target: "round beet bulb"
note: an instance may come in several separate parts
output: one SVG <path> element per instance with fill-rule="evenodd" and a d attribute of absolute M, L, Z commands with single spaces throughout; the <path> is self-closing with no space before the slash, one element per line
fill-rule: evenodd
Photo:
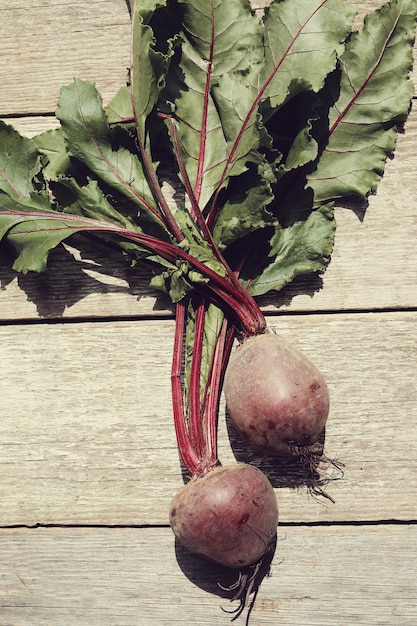
<path fill-rule="evenodd" d="M 317 443 L 324 428 L 329 412 L 329 395 L 326 383 L 321 373 L 302 353 L 286 340 L 271 332 L 246 339 L 232 354 L 225 376 L 224 389 L 227 408 L 233 423 L 244 439 L 259 450 L 269 454 L 290 457 L 296 455 L 308 454 L 308 450 Z"/>
<path fill-rule="evenodd" d="M 170 524 L 177 539 L 189 550 L 223 565 L 235 568 L 241 568 L 256 563 L 269 550 L 276 535 L 278 520 L 278 508 L 275 493 L 267 477 L 258 469 L 253 466 L 241 463 L 235 465 L 215 468 L 202 477 L 195 477 L 173 498 L 170 508 Z"/>

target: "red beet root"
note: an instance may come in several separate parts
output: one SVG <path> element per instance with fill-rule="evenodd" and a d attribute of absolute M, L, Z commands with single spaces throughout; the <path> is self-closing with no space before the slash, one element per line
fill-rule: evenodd
<path fill-rule="evenodd" d="M 278 508 L 274 490 L 265 475 L 255 467 L 245 464 L 238 464 L 233 466 L 219 467 L 212 470 L 201 478 L 195 477 L 173 498 L 170 509 L 170 524 L 177 539 L 192 552 L 199 554 L 225 566 L 240 568 L 256 563 L 268 550 L 275 535 L 278 522 Z"/>
<path fill-rule="evenodd" d="M 327 385 L 323 377 L 316 367 L 300 352 L 286 340 L 272 333 L 267 333 L 247 339 L 232 355 L 225 375 L 224 388 L 227 407 L 232 421 L 239 432 L 250 444 L 266 453 L 288 457 L 305 453 L 317 442 L 324 428 L 329 410 L 329 397 Z"/>

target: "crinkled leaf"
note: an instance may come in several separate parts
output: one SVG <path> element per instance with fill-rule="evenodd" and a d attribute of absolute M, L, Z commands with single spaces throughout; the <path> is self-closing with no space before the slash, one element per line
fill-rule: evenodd
<path fill-rule="evenodd" d="M 150 282 L 150 286 L 168 294 L 172 302 L 176 303 L 180 301 L 197 286 L 207 285 L 208 280 L 201 274 L 191 269 L 188 264 L 180 260 L 175 264 L 163 262 L 161 264 L 169 268 L 158 272 L 153 277 Z"/>
<path fill-rule="evenodd" d="M 31 139 L 22 136 L 11 126 L 0 120 L 0 190 L 15 197 L 23 197 L 28 196 L 35 190 L 34 179 L 41 169 L 41 161 L 40 154 L 36 145 Z"/>
<path fill-rule="evenodd" d="M 215 190 L 223 185 L 230 146 L 229 126 L 220 120 L 217 104 L 213 97 L 214 90 L 223 76 L 230 72 L 245 73 L 249 65 L 256 62 L 262 55 L 262 29 L 247 0 L 230 0 L 226 2 L 208 2 L 204 0 L 193 0 L 189 2 L 179 2 L 182 12 L 180 28 L 181 50 L 170 68 L 168 85 L 163 95 L 169 104 L 167 110 L 174 114 L 181 154 L 195 195 L 203 210 Z M 251 98 L 244 96 L 247 107 L 251 105 Z M 257 146 L 261 142 L 257 139 L 250 144 Z M 244 163 L 240 171 L 245 169 Z"/>
<path fill-rule="evenodd" d="M 356 9 L 342 0 L 304 0 L 298 3 L 291 0 L 274 2 L 266 9 L 264 18 L 265 32 L 265 58 L 258 75 L 258 88 L 263 90 L 262 99 L 268 99 L 268 108 L 272 110 L 279 106 L 290 96 L 292 97 L 301 91 L 310 90 L 317 92 L 322 88 L 326 77 L 336 66 L 337 54 L 342 52 L 344 42 L 350 32 Z M 264 116 L 269 117 L 268 111 L 264 108 Z"/>
<path fill-rule="evenodd" d="M 266 126 L 272 140 L 272 144 L 277 152 L 277 156 L 273 161 L 277 169 L 276 174 L 278 179 L 288 172 L 304 166 L 317 158 L 318 146 L 312 131 L 314 125 L 319 116 L 319 109 L 322 104 L 318 94 L 308 91 L 298 94 L 281 106 L 277 112 L 268 121 Z"/>
<path fill-rule="evenodd" d="M 289 226 L 277 228 L 270 241 L 270 249 L 265 269 L 250 283 L 249 292 L 254 296 L 259 296 L 272 291 L 278 291 L 293 280 L 298 275 L 323 272 L 328 265 L 333 246 L 335 230 L 335 223 L 332 205 L 327 204 L 314 211 L 303 221 L 298 221 Z"/>
<path fill-rule="evenodd" d="M 96 176 L 137 205 L 153 219 L 160 223 L 159 217 L 155 208 L 153 198 L 138 155 L 123 146 L 116 145 L 102 105 L 102 100 L 94 85 L 76 78 L 70 86 L 62 87 L 57 112 L 57 116 L 60 121 L 70 153 L 88 167 Z"/>
<path fill-rule="evenodd" d="M 311 123 L 309 122 L 308 126 L 302 129 L 295 137 L 284 163 L 281 168 L 281 173 L 291 171 L 306 165 L 316 159 L 318 151 L 318 146 L 311 134 Z"/>
<path fill-rule="evenodd" d="M 406 119 L 414 87 L 408 77 L 412 64 L 412 45 L 414 40 L 417 15 L 417 2 L 413 0 L 393 0 L 380 9 L 369 15 L 365 21 L 363 30 L 353 35 L 341 57 L 340 64 L 341 76 L 335 75 L 322 95 L 334 103 L 329 112 L 328 130 L 321 138 L 322 153 L 315 169 L 308 175 L 308 185 L 313 188 L 316 205 L 329 199 L 352 195 L 363 197 L 375 189 L 383 173 L 387 157 L 393 153 L 397 132 L 396 125 Z"/>
<path fill-rule="evenodd" d="M 232 179 L 229 183 L 227 190 L 227 199 L 218 213 L 216 222 L 213 231 L 213 237 L 220 250 L 224 250 L 233 243 L 258 229 L 276 225 L 276 220 L 267 208 L 273 198 L 273 194 L 271 184 L 276 180 L 269 166 L 265 164 L 259 167 L 257 171 L 252 167 L 245 173 L 238 177 Z"/>
<path fill-rule="evenodd" d="M 167 0 L 131 0 L 132 28 L 132 39 L 131 46 L 132 64 L 130 74 L 130 85 L 133 109 L 137 127 L 137 133 L 145 145 L 146 133 L 146 125 L 149 114 L 154 111 L 158 100 L 159 94 L 165 85 L 165 77 L 169 64 L 169 60 L 173 53 L 172 43 L 169 39 L 164 41 L 165 51 L 158 49 L 155 33 L 150 23 L 155 12 L 159 9 L 166 7 Z"/>
<path fill-rule="evenodd" d="M 162 262 L 164 269 L 153 277 L 151 282 L 151 286 L 167 293 L 173 302 L 178 302 L 197 285 L 204 285 L 209 282 L 206 276 L 181 259 L 177 259 L 177 264 Z M 185 236 L 178 246 L 199 261 L 222 277 L 226 275 L 225 267 L 215 256 L 211 247 L 203 238 L 198 228 L 192 219 L 188 211 L 179 209 L 176 214 L 176 219 L 180 226 Z"/>
<path fill-rule="evenodd" d="M 61 176 L 67 174 L 71 169 L 71 164 L 70 157 L 68 153 L 64 135 L 61 128 L 49 130 L 34 137 L 33 140 L 37 146 L 40 152 L 46 159 L 42 172 L 43 176 L 50 181 L 55 180 Z"/>

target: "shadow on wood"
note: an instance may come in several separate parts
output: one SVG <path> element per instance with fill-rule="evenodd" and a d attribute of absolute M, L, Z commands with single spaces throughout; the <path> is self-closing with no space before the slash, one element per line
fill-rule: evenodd
<path fill-rule="evenodd" d="M 49 319 L 62 317 L 67 310 L 83 299 L 93 294 L 101 295 L 118 293 L 132 296 L 139 300 L 146 296 L 154 298 L 153 311 L 164 311 L 170 315 L 172 311 L 172 305 L 167 297 L 163 294 L 150 289 L 151 270 L 145 266 L 132 268 L 122 256 L 120 252 L 102 244 L 98 241 L 84 238 L 81 242 L 73 237 L 70 245 L 61 245 L 52 251 L 49 257 L 47 269 L 42 273 L 30 272 L 23 275 L 12 270 L 13 254 L 6 246 L 2 246 L 0 269 L 0 285 L 3 290 L 17 277 L 19 287 L 26 295 L 28 301 L 35 304 L 39 317 Z"/>
<path fill-rule="evenodd" d="M 332 501 L 331 495 L 326 492 L 327 485 L 335 480 L 340 480 L 343 476 L 343 463 L 329 459 L 324 455 L 325 437 L 325 429 L 322 433 L 318 442 L 321 452 L 312 458 L 283 459 L 259 452 L 245 442 L 237 431 L 226 410 L 226 424 L 231 447 L 237 462 L 248 463 L 260 469 L 268 478 L 274 488 L 288 488 L 293 490 L 306 488 L 313 497 L 323 497 Z"/>
<path fill-rule="evenodd" d="M 269 550 L 257 564 L 245 568 L 241 571 L 214 563 L 185 549 L 179 542 L 175 539 L 175 551 L 178 564 L 185 576 L 195 585 L 207 592 L 216 595 L 230 602 L 229 606 L 220 605 L 221 610 L 230 614 L 232 622 L 246 612 L 246 626 L 250 625 L 250 615 L 255 603 L 257 595 L 263 580 L 270 575 L 271 564 L 274 558 L 277 542 L 276 536 Z"/>

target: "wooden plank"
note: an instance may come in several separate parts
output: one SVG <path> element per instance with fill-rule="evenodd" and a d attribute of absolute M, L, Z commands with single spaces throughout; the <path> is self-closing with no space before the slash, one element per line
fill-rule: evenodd
<path fill-rule="evenodd" d="M 86 240 L 77 250 L 70 241 L 70 245 L 60 246 L 51 254 L 46 271 L 40 274 L 32 273 L 26 275 L 18 274 L 10 268 L 12 262 L 5 249 L 0 250 L 0 320 L 64 319 L 139 316 L 165 317 L 173 314 L 173 305 L 165 294 L 149 289 L 151 274 L 146 269 L 139 266 L 133 270 L 122 256 Z"/>
<path fill-rule="evenodd" d="M 60 124 L 58 119 L 54 115 L 38 115 L 18 117 L 9 117 L 2 120 L 6 123 L 14 127 L 21 134 L 28 137 L 33 137 L 41 133 L 54 129 L 59 128 Z"/>
<path fill-rule="evenodd" d="M 39 0 L 34 4 L 22 0 L 2 6 L 2 29 L 0 41 L 0 85 L 0 115 L 55 112 L 61 86 L 70 83 L 75 76 L 96 83 L 106 103 L 115 94 L 120 85 L 125 85 L 129 58 L 130 19 L 124 0 L 97 0 L 66 2 L 59 0 Z"/>
<path fill-rule="evenodd" d="M 12 126 L 22 135 L 26 137 L 34 137 L 49 130 L 53 130 L 59 127 L 59 120 L 53 115 L 34 115 L 27 117 L 9 117 L 4 119 L 3 121 Z"/>
<path fill-rule="evenodd" d="M 387 164 L 385 177 L 381 182 L 376 195 L 370 198 L 368 208 L 362 223 L 351 209 L 337 208 L 337 235 L 331 263 L 322 279 L 307 277 L 296 281 L 277 295 L 271 295 L 262 301 L 267 310 L 299 311 L 404 308 L 417 306 L 417 291 L 414 286 L 417 272 L 417 257 L 415 245 L 417 234 L 417 217 L 414 208 L 417 204 L 417 189 L 414 180 L 417 169 L 417 110 L 413 110 L 404 135 L 400 135 L 395 158 Z M 87 244 L 82 247 L 82 263 L 75 263 L 73 255 L 61 248 L 51 255 L 48 271 L 41 275 L 18 276 L 11 268 L 12 260 L 3 253 L 0 257 L 0 320 L 46 318 L 59 318 L 171 314 L 172 306 L 165 296 L 148 288 L 150 275 L 142 270 L 130 269 L 124 259 L 101 248 Z"/>
<path fill-rule="evenodd" d="M 0 395 L 1 399 L 0 442 L 0 525 L 28 524 L 166 524 L 170 500 L 182 483 L 172 421 L 170 393 L 170 362 L 173 339 L 173 321 L 135 322 L 0 326 Z M 326 454 L 345 463 L 344 478 L 330 483 L 326 488 L 336 501 L 335 505 L 309 496 L 308 475 L 297 467 L 284 467 L 274 460 L 260 457 L 243 445 L 228 426 L 222 406 L 219 421 L 219 454 L 222 462 L 249 461 L 264 469 L 276 489 L 282 522 L 409 520 L 417 517 L 417 439 L 412 436 L 417 418 L 415 369 L 417 338 L 417 313 L 288 316 L 272 317 L 269 322 L 302 349 L 324 373 L 330 387 L 332 406 L 326 434 Z M 336 470 L 331 476 L 340 478 Z"/>
<path fill-rule="evenodd" d="M 32 5 L 25 0 L 19 0 L 2 7 L 2 27 L 0 41 L 0 85 L 0 116 L 21 115 L 51 112 L 55 110 L 61 86 L 72 81 L 74 76 L 96 83 L 106 103 L 126 80 L 126 69 L 129 63 L 130 18 L 124 0 L 91 0 L 87 3 L 80 1 L 65 3 L 60 0 L 40 0 Z M 347 0 L 359 9 L 355 27 L 359 29 L 364 15 L 385 3 L 381 0 L 370 0 L 363 2 Z M 254 0 L 253 7 L 262 7 L 268 3 L 264 0 Z M 413 80 L 417 86 L 417 70 L 413 70 Z"/>
<path fill-rule="evenodd" d="M 216 584 L 235 580 L 231 573 L 192 556 L 179 547 L 175 550 L 173 536 L 169 528 L 113 529 L 17 529 L 0 532 L 0 610 L 2 626 L 77 626 L 88 623 L 92 626 L 153 626 L 230 624 L 231 616 L 221 611 L 221 606 L 228 610 L 237 606 Z M 271 577 L 263 579 L 249 623 L 255 625 L 311 626 L 366 625 L 414 626 L 417 621 L 417 572 L 414 550 L 417 540 L 417 527 L 413 525 L 379 525 L 375 526 L 297 527 L 281 528 Z M 237 623 L 244 623 L 243 615 Z"/>

